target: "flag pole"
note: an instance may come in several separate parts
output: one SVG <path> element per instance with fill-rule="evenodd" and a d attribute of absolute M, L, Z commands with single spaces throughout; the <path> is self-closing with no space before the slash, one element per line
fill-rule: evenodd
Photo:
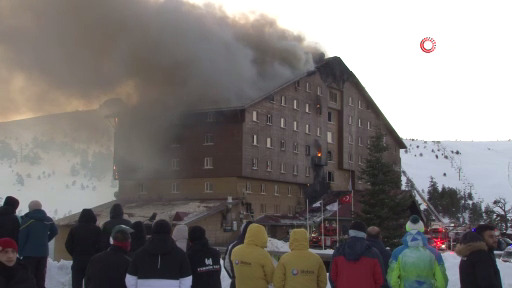
<path fill-rule="evenodd" d="M 352 171 L 350 171 L 350 181 L 351 197 L 351 216 L 353 219 L 354 215 L 354 198 L 353 196 L 354 192 L 353 188 L 352 179 L 351 174 L 352 176 Z"/>
<path fill-rule="evenodd" d="M 309 201 L 307 198 L 307 209 L 306 207 L 307 211 L 307 218 L 306 222 L 307 228 L 308 238 L 310 234 L 309 229 Z"/>
<path fill-rule="evenodd" d="M 336 202 L 337 219 L 335 220 L 337 220 L 336 224 L 337 226 L 336 225 L 337 236 L 336 238 L 339 243 L 339 203 L 339 199 L 337 199 Z"/>
<path fill-rule="evenodd" d="M 322 232 L 322 250 L 325 250 L 324 243 L 325 245 L 324 232 L 324 222 L 323 205 L 323 201 L 322 199 L 321 206 L 321 227 L 320 225 Z"/>

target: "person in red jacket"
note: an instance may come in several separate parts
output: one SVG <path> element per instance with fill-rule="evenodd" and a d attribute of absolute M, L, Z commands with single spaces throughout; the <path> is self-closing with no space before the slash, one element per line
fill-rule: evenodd
<path fill-rule="evenodd" d="M 366 233 L 367 229 L 365 224 L 360 221 L 354 221 L 350 227 L 348 240 L 337 248 L 333 254 L 330 270 L 329 280 L 332 287 L 339 287 L 378 288 L 382 286 L 384 282 L 384 278 L 381 266 L 382 259 L 378 251 L 374 248 L 370 246 L 366 239 Z"/>

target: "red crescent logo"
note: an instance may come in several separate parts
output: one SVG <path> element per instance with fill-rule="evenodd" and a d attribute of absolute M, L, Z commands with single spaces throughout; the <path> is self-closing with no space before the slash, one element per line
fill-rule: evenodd
<path fill-rule="evenodd" d="M 422 51 L 426 53 L 430 53 L 434 51 L 436 47 L 436 43 L 434 39 L 430 37 L 424 37 L 420 43 L 420 47 Z M 426 42 L 431 42 L 432 46 L 432 47 L 428 49 L 424 47 Z"/>

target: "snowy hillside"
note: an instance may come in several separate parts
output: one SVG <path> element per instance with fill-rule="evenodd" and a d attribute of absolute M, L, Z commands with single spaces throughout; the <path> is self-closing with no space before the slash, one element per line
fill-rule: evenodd
<path fill-rule="evenodd" d="M 49 216 L 57 218 L 79 211 L 83 208 L 92 207 L 114 199 L 114 193 L 117 189 L 117 181 L 112 181 L 112 161 L 113 149 L 112 137 L 113 131 L 107 121 L 95 110 L 51 115 L 23 120 L 0 123 L 0 197 L 4 198 L 8 195 L 12 195 L 20 200 L 20 207 L 18 213 L 22 214 L 28 211 L 27 204 L 34 199 L 40 200 Z"/>
<path fill-rule="evenodd" d="M 434 177 L 440 187 L 443 185 L 458 188 L 462 191 L 472 192 L 477 200 L 481 199 L 485 203 L 490 203 L 498 197 L 504 197 L 512 204 L 512 141 L 488 142 L 438 141 L 403 140 L 408 148 L 401 151 L 402 168 L 414 182 L 419 190 L 427 191 L 429 183 L 430 176 Z M 406 184 L 404 177 L 401 184 Z"/>

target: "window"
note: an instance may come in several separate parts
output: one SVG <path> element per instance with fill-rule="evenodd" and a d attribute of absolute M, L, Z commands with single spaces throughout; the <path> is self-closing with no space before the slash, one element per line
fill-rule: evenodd
<path fill-rule="evenodd" d="M 322 96 L 322 90 L 321 86 L 318 86 L 317 89 L 317 95 Z"/>
<path fill-rule="evenodd" d="M 305 171 L 305 176 L 309 177 L 310 175 L 310 166 L 306 166 Z"/>
<path fill-rule="evenodd" d="M 298 122 L 297 121 L 293 121 L 293 127 L 294 131 L 298 131 Z"/>
<path fill-rule="evenodd" d="M 333 123 L 334 122 L 333 119 L 333 114 L 330 110 L 327 115 L 328 121 L 329 123 Z"/>
<path fill-rule="evenodd" d="M 284 151 L 286 148 L 286 144 L 285 140 L 281 140 L 280 143 L 280 149 Z"/>
<path fill-rule="evenodd" d="M 298 100 L 295 99 L 293 102 L 293 107 L 294 109 L 299 110 L 299 107 Z"/>
<path fill-rule="evenodd" d="M 386 136 L 383 136 L 383 145 L 386 146 Z"/>
<path fill-rule="evenodd" d="M 348 135 L 348 140 L 349 144 L 353 144 L 353 139 L 352 135 Z"/>
<path fill-rule="evenodd" d="M 370 129 L 372 129 L 372 125 L 371 121 L 368 121 L 368 129 L 372 130 Z"/>
<path fill-rule="evenodd" d="M 298 79 L 295 83 L 295 87 L 299 88 L 300 86 L 300 82 Z"/>
<path fill-rule="evenodd" d="M 348 160 L 351 164 L 353 161 L 353 154 L 351 153 L 349 153 L 349 158 Z"/>
<path fill-rule="evenodd" d="M 359 109 L 363 109 L 363 104 L 361 100 L 358 100 L 358 107 Z"/>
<path fill-rule="evenodd" d="M 174 182 L 173 184 L 172 182 L 171 189 L 171 193 L 179 193 L 180 187 L 179 188 L 179 183 Z"/>
<path fill-rule="evenodd" d="M 286 122 L 285 118 L 281 118 L 281 128 L 286 128 Z"/>
<path fill-rule="evenodd" d="M 279 187 L 280 186 L 276 185 L 274 187 L 274 195 L 279 195 Z"/>
<path fill-rule="evenodd" d="M 214 114 L 213 112 L 209 112 L 207 115 L 207 121 L 209 122 L 213 122 L 215 119 Z"/>
<path fill-rule="evenodd" d="M 362 143 L 362 137 L 358 137 L 358 144 L 359 146 L 363 146 Z"/>
<path fill-rule="evenodd" d="M 275 95 L 271 95 L 269 98 L 269 102 L 274 103 L 275 103 Z"/>
<path fill-rule="evenodd" d="M 327 174 L 327 181 L 333 183 L 334 181 L 334 173 L 332 171 L 328 171 Z"/>
<path fill-rule="evenodd" d="M 272 143 L 272 138 L 268 137 L 266 140 L 266 144 L 267 148 L 273 148 Z"/>
<path fill-rule="evenodd" d="M 310 108 L 310 104 L 308 103 L 305 104 L 305 109 L 307 113 L 311 113 Z"/>
<path fill-rule="evenodd" d="M 293 206 L 289 205 L 288 208 L 288 215 L 291 216 L 293 215 Z"/>
<path fill-rule="evenodd" d="M 249 182 L 246 183 L 245 191 L 251 193 L 252 193 L 251 187 L 251 183 Z"/>
<path fill-rule="evenodd" d="M 213 192 L 213 183 L 209 182 L 205 182 L 205 192 Z"/>
<path fill-rule="evenodd" d="M 337 93 L 333 91 L 329 91 L 329 101 L 332 103 L 337 104 L 338 96 L 338 94 Z"/>
<path fill-rule="evenodd" d="M 362 127 L 362 121 L 359 117 L 358 119 L 358 126 L 361 127 Z"/>
<path fill-rule="evenodd" d="M 320 138 L 321 134 L 321 129 L 319 126 L 317 129 L 317 136 L 319 136 Z"/>
<path fill-rule="evenodd" d="M 310 156 L 311 152 L 310 145 L 305 145 L 305 154 L 306 156 Z"/>
<path fill-rule="evenodd" d="M 204 145 L 210 145 L 214 144 L 214 139 L 213 134 L 205 134 L 204 141 Z"/>
<path fill-rule="evenodd" d="M 266 188 L 264 183 L 262 183 L 261 186 L 261 194 L 266 194 Z"/>
<path fill-rule="evenodd" d="M 178 170 L 179 168 L 179 159 L 172 159 L 171 162 L 171 168 L 174 170 Z"/>
<path fill-rule="evenodd" d="M 274 204 L 274 214 L 280 214 L 280 205 L 278 204 Z"/>
<path fill-rule="evenodd" d="M 328 151 L 327 154 L 327 159 L 329 162 L 333 162 L 333 155 L 332 151 Z"/>
<path fill-rule="evenodd" d="M 266 204 L 262 203 L 260 205 L 260 212 L 261 214 L 265 214 L 266 212 Z"/>
<path fill-rule="evenodd" d="M 145 190 L 144 184 L 140 183 L 142 184 L 139 184 L 139 194 L 147 194 L 147 192 Z"/>
<path fill-rule="evenodd" d="M 257 111 L 253 111 L 252 114 L 252 120 L 256 122 L 258 122 Z"/>
<path fill-rule="evenodd" d="M 293 167 L 293 173 L 294 175 L 298 175 L 298 166 L 296 163 Z"/>
<path fill-rule="evenodd" d="M 306 82 L 306 90 L 307 92 L 311 92 L 311 90 L 310 83 L 308 82 Z"/>
<path fill-rule="evenodd" d="M 334 143 L 333 140 L 332 132 L 328 131 L 327 134 L 327 139 L 328 143 Z"/>
<path fill-rule="evenodd" d="M 310 134 L 310 125 L 308 124 L 306 124 L 305 129 L 307 134 Z"/>
<path fill-rule="evenodd" d="M 303 190 L 301 187 L 299 190 L 299 196 L 302 197 L 303 197 Z"/>
<path fill-rule="evenodd" d="M 363 158 L 360 154 L 358 157 L 358 162 L 361 166 L 363 163 Z"/>
<path fill-rule="evenodd" d="M 253 158 L 252 161 L 252 169 L 258 169 L 258 158 Z"/>
<path fill-rule="evenodd" d="M 350 125 L 354 124 L 353 123 L 353 119 L 352 116 L 349 116 L 348 123 Z"/>
<path fill-rule="evenodd" d="M 353 101 L 352 97 L 349 97 L 348 100 L 348 105 L 353 106 Z"/>
<path fill-rule="evenodd" d="M 257 136 L 256 134 L 253 134 L 252 141 L 253 146 L 254 145 L 258 145 L 258 141 Z"/>
<path fill-rule="evenodd" d="M 211 157 L 208 157 L 204 158 L 204 168 L 213 168 L 213 158 Z"/>
<path fill-rule="evenodd" d="M 282 96 L 281 99 L 281 104 L 282 106 L 286 106 L 286 96 Z"/>
<path fill-rule="evenodd" d="M 286 173 L 285 169 L 286 167 L 285 168 L 285 163 L 281 163 L 281 167 L 280 172 L 282 173 Z"/>
<path fill-rule="evenodd" d="M 371 142 L 369 138 L 367 141 L 367 147 L 371 146 L 370 145 L 370 141 Z"/>
<path fill-rule="evenodd" d="M 295 142 L 293 144 L 293 152 L 298 153 L 298 148 L 299 150 L 298 145 L 298 144 L 299 143 Z"/>
<path fill-rule="evenodd" d="M 291 186 L 288 186 L 288 196 L 292 196 L 292 191 Z"/>
<path fill-rule="evenodd" d="M 272 125 L 272 115 L 271 114 L 267 115 L 267 117 L 266 124 L 271 125 Z"/>
<path fill-rule="evenodd" d="M 268 171 L 272 171 L 272 161 L 267 161 L 266 170 Z"/>

